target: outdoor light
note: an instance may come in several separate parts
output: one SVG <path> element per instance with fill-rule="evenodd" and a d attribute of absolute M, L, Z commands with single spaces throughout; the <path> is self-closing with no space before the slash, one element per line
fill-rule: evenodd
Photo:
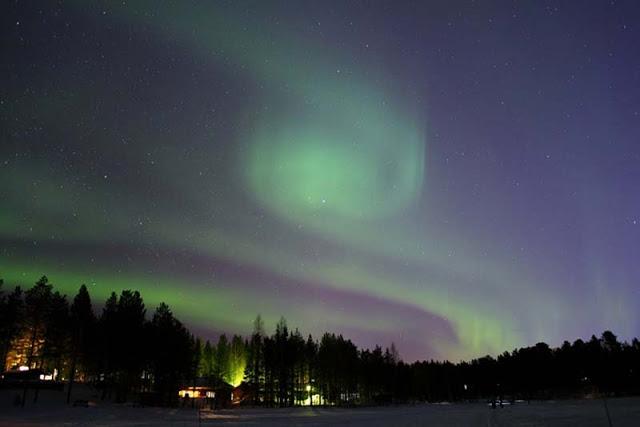
<path fill-rule="evenodd" d="M 311 391 L 311 385 L 307 385 L 306 387 L 306 391 L 308 392 Z"/>

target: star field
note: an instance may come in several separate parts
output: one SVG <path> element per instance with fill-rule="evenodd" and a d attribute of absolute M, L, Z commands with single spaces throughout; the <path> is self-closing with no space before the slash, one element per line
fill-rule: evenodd
<path fill-rule="evenodd" d="M 43 274 L 69 295 L 85 282 L 96 301 L 104 300 L 112 290 L 139 289 L 149 308 L 164 300 L 196 332 L 206 338 L 224 332 L 248 334 L 256 313 L 272 326 L 282 314 L 304 333 L 339 332 L 365 347 L 394 342 L 405 360 L 472 357 L 545 341 L 553 344 L 610 329 L 626 338 L 640 333 L 639 299 L 640 177 L 640 53 L 638 47 L 640 8 L 635 2 L 423 2 L 151 2 L 60 2 L 13 2 L 2 5 L 0 69 L 0 276 L 9 284 L 31 285 Z"/>

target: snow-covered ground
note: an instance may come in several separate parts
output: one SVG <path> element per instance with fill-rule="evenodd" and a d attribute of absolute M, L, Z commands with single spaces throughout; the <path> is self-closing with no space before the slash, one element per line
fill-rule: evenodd
<path fill-rule="evenodd" d="M 313 426 L 318 425 L 380 426 L 534 426 L 609 426 L 602 400 L 578 400 L 568 401 L 523 403 L 493 410 L 489 405 L 477 403 L 469 404 L 433 405 L 425 404 L 410 406 L 344 409 L 330 408 L 298 408 L 274 410 L 253 409 L 218 411 L 213 420 L 204 419 L 202 424 L 217 423 L 225 425 L 263 425 L 272 426 L 295 425 Z M 640 426 L 640 398 L 612 399 L 607 401 L 609 412 L 613 426 Z"/>
<path fill-rule="evenodd" d="M 148 426 L 249 425 L 283 426 L 298 425 L 310 426 L 321 425 L 380 426 L 587 426 L 608 426 L 603 400 L 581 400 L 522 403 L 495 409 L 481 403 L 441 405 L 427 404 L 387 407 L 342 409 L 338 408 L 318 408 L 252 409 L 248 408 L 199 413 L 192 409 L 140 408 L 99 402 L 88 408 L 67 406 L 59 402 L 61 395 L 51 391 L 52 395 L 45 395 L 37 405 L 29 404 L 24 408 L 17 408 L 6 404 L 8 399 L 0 399 L 0 426 Z M 640 426 L 640 398 L 607 399 L 612 426 Z M 7 397 L 2 390 L 1 397 Z"/>

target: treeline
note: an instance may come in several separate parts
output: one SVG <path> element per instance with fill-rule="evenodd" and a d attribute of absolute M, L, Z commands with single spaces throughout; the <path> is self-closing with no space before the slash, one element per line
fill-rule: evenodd
<path fill-rule="evenodd" d="M 274 334 L 270 336 L 265 335 L 262 321 L 259 315 L 254 322 L 254 330 L 248 345 L 248 359 L 245 374 L 245 381 L 251 389 L 252 403 L 270 406 L 290 406 L 298 404 L 328 404 L 347 405 L 391 402 L 395 394 L 399 392 L 402 385 L 398 369 L 402 364 L 394 345 L 383 351 L 379 346 L 372 350 L 361 350 L 349 340 L 339 335 L 325 333 L 318 342 L 310 335 L 305 339 L 297 329 L 290 333 L 284 318 L 279 321 Z"/>
<path fill-rule="evenodd" d="M 204 384 L 216 388 L 242 385 L 243 404 L 289 406 L 301 404 L 355 405 L 418 401 L 451 401 L 493 398 L 526 399 L 579 396 L 602 393 L 611 394 L 640 393 L 640 344 L 636 338 L 631 343 L 621 342 L 609 331 L 585 341 L 566 342 L 559 348 L 551 348 L 545 343 L 504 353 L 496 358 L 489 356 L 458 364 L 436 361 L 402 362 L 393 344 L 388 348 L 361 349 L 340 335 L 326 333 L 318 340 L 289 329 L 284 318 L 279 321 L 273 334 L 266 334 L 260 315 L 256 319 L 251 337 L 221 335 L 217 342 L 202 342 L 191 334 L 164 303 L 160 304 L 149 317 L 141 295 L 136 291 L 124 290 L 119 296 L 112 292 L 99 315 L 94 312 L 88 289 L 83 284 L 72 300 L 54 290 L 46 277 L 42 277 L 32 288 L 24 291 L 17 287 L 9 292 L 0 291 L 0 359 L 13 366 L 24 365 L 47 372 L 59 372 L 58 379 L 73 384 L 75 380 L 90 383 L 100 390 L 102 397 L 122 401 L 148 394 L 156 396 L 155 403 L 176 404 L 178 386 Z M 68 386 L 69 400 L 73 388 Z"/>
<path fill-rule="evenodd" d="M 604 394 L 609 395 L 640 394 L 640 342 L 636 338 L 630 343 L 620 342 L 612 332 L 606 330 L 599 339 L 593 335 L 587 343 L 579 339 L 572 343 L 566 342 L 559 348 L 552 349 L 544 343 L 503 353 L 496 358 L 489 356 L 455 364 L 447 361 L 420 361 L 408 364 L 401 360 L 393 344 L 390 348 L 358 349 L 349 339 L 326 333 L 317 343 L 310 335 L 305 341 L 297 331 L 289 333 L 285 321 L 281 320 L 272 336 L 265 336 L 259 316 L 248 349 L 249 358 L 245 379 L 253 387 L 255 403 L 279 406 L 287 406 L 303 402 L 312 394 L 317 393 L 320 404 L 378 404 L 419 401 L 435 402 L 501 398 L 506 399 L 545 399 L 561 397 L 579 397 Z"/>
<path fill-rule="evenodd" d="M 18 286 L 8 293 L 0 292 L 0 358 L 8 369 L 24 366 L 48 373 L 57 373 L 57 380 L 69 382 L 67 401 L 71 399 L 73 382 L 78 381 L 90 383 L 101 389 L 102 397 L 125 402 L 133 393 L 156 392 L 163 398 L 159 401 L 168 404 L 174 402 L 176 389 L 187 378 L 195 378 L 199 362 L 198 341 L 172 313 L 167 304 L 161 303 L 148 319 L 145 305 L 138 291 L 125 290 L 118 296 L 112 292 L 99 316 L 95 314 L 87 287 L 82 285 L 72 301 L 55 290 L 44 275 L 33 287 L 24 291 Z"/>

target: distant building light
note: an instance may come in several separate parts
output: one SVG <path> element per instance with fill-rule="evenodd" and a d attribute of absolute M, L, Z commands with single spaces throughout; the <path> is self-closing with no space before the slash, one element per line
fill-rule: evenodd
<path fill-rule="evenodd" d="M 192 398 L 197 397 L 198 391 L 196 390 L 186 389 L 182 389 L 184 390 L 179 390 L 178 395 L 182 398 Z"/>
<path fill-rule="evenodd" d="M 308 392 L 311 391 L 311 385 L 307 385 L 306 387 L 306 391 Z"/>
<path fill-rule="evenodd" d="M 203 397 L 211 398 L 215 397 L 215 392 L 207 389 L 209 387 L 203 387 L 197 386 L 199 387 L 192 387 L 180 389 L 178 392 L 178 396 L 181 398 L 205 398 Z"/>
<path fill-rule="evenodd" d="M 19 366 L 18 369 L 20 371 L 28 371 L 29 369 L 29 367 L 27 366 Z"/>

